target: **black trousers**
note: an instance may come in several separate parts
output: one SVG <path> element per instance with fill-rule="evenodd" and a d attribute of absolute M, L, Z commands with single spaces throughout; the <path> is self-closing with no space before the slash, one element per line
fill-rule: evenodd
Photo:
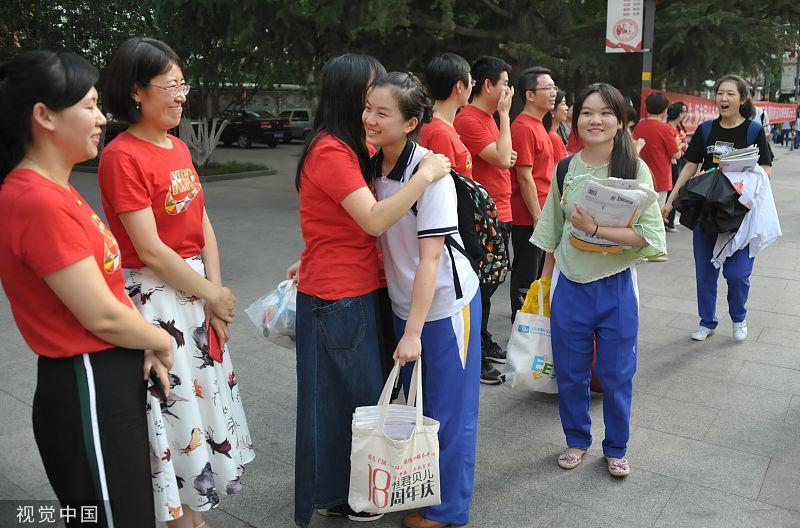
<path fill-rule="evenodd" d="M 482 358 L 485 358 L 485 350 L 487 345 L 490 341 L 492 336 L 488 329 L 488 323 L 491 307 L 491 298 L 499 286 L 499 284 L 489 285 L 480 285 L 482 308 L 481 334 L 482 346 Z M 498 222 L 498 227 L 503 238 L 507 248 L 509 244 L 509 238 L 511 227 L 511 222 Z"/>
<path fill-rule="evenodd" d="M 88 523 L 72 522 L 68 526 L 82 526 L 128 528 L 155 527 L 155 517 L 150 469 L 149 445 L 146 418 L 146 387 L 143 378 L 143 351 L 115 348 L 65 359 L 39 358 L 37 384 L 33 405 L 33 431 L 46 473 L 55 493 L 63 507 L 74 507 L 81 513 L 81 506 L 95 506 L 97 510 L 97 523 Z"/>
<path fill-rule="evenodd" d="M 672 174 L 673 188 L 679 177 L 680 173 L 685 163 L 682 157 L 677 163 L 671 166 Z M 675 227 L 674 221 L 676 215 L 676 211 L 674 207 L 668 216 L 668 220 L 667 227 Z"/>
<path fill-rule="evenodd" d="M 511 241 L 513 249 L 513 258 L 510 287 L 510 295 L 512 314 L 512 318 L 515 317 L 517 311 L 522 307 L 528 290 L 532 282 L 540 277 L 544 262 L 544 253 L 541 249 L 529 242 L 535 228 L 531 226 L 513 225 L 511 232 Z"/>

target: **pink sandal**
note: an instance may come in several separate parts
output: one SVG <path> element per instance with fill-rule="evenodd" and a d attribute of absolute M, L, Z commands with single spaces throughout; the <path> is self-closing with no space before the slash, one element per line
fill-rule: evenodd
<path fill-rule="evenodd" d="M 568 448 L 559 455 L 558 462 L 559 466 L 564 469 L 572 469 L 578 466 L 581 462 L 587 451 L 576 448 Z"/>
<path fill-rule="evenodd" d="M 630 466 L 628 460 L 624 457 L 618 458 L 610 457 L 606 457 L 608 465 L 608 471 L 612 476 L 620 478 L 628 476 L 630 473 Z"/>

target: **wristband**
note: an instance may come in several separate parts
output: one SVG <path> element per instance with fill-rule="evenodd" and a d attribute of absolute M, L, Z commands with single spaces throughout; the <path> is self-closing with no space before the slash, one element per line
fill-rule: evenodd
<path fill-rule="evenodd" d="M 595 237 L 599 229 L 599 224 L 596 224 L 596 228 L 593 234 L 592 233 L 592 237 Z"/>

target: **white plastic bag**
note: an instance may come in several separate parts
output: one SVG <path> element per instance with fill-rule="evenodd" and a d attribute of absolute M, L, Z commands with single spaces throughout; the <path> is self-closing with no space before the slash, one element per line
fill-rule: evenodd
<path fill-rule="evenodd" d="M 252 322 L 267 338 L 282 336 L 295 337 L 296 307 L 296 299 L 297 289 L 293 280 L 285 280 L 279 284 L 276 289 L 253 302 L 245 311 Z"/>
<path fill-rule="evenodd" d="M 516 315 L 507 350 L 507 362 L 504 373 L 506 381 L 513 387 L 518 387 L 535 391 L 553 394 L 558 393 L 553 362 L 550 328 L 550 318 L 544 315 L 543 287 L 539 286 L 538 291 L 538 314 L 527 313 L 519 310 Z"/>
<path fill-rule="evenodd" d="M 377 406 L 358 407 L 353 416 L 350 484 L 348 501 L 351 508 L 357 512 L 384 513 L 433 506 L 441 503 L 439 464 L 438 421 L 423 416 L 421 358 L 414 365 L 407 405 L 390 404 L 392 391 L 399 372 L 399 363 L 395 365 L 384 387 Z"/>

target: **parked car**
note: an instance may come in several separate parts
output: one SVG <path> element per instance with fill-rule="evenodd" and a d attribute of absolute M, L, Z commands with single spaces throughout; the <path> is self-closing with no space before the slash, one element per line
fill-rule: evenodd
<path fill-rule="evenodd" d="M 274 148 L 284 138 L 287 132 L 283 124 L 282 120 L 262 111 L 258 112 L 245 109 L 224 112 L 218 116 L 221 120 L 226 118 L 229 122 L 220 136 L 220 141 L 227 147 L 237 141 L 239 148 L 250 148 L 254 142 L 265 143 Z"/>
<path fill-rule="evenodd" d="M 292 109 L 286 109 L 279 114 L 279 117 L 283 119 L 284 126 L 288 129 L 288 133 L 283 138 L 284 143 L 288 143 L 293 139 L 300 139 L 305 140 L 306 136 L 310 133 L 312 122 L 312 113 L 310 109 L 306 108 L 296 108 Z"/>

